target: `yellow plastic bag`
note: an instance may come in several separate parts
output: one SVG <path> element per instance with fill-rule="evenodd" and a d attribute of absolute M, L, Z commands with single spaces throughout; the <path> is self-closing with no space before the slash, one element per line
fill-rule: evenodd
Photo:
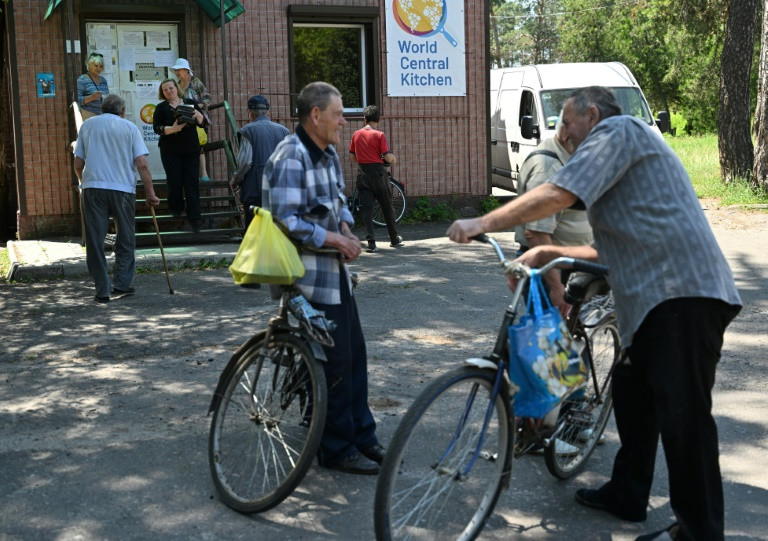
<path fill-rule="evenodd" d="M 202 127 L 196 126 L 199 142 L 199 144 L 202 146 L 208 143 L 208 137 L 206 132 L 205 131 Z"/>
<path fill-rule="evenodd" d="M 275 224 L 270 213 L 264 209 L 258 208 L 252 221 L 242 241 L 239 249 L 229 269 L 234 279 L 235 284 L 263 283 L 287 285 L 304 276 L 305 269 L 296 248 L 288 238 Z"/>

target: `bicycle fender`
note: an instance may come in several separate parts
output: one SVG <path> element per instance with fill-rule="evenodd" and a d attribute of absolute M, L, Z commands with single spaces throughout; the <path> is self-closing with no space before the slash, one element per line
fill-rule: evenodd
<path fill-rule="evenodd" d="M 483 369 L 487 369 L 491 370 L 495 372 L 498 368 L 497 364 L 487 359 L 479 358 L 469 358 L 464 361 L 465 365 L 471 366 Z"/>
<path fill-rule="evenodd" d="M 207 414 L 210 415 L 220 402 L 223 395 L 225 382 L 229 379 L 230 374 L 234 371 L 238 363 L 245 353 L 249 351 L 256 345 L 263 340 L 266 334 L 266 330 L 262 330 L 251 337 L 236 350 L 221 373 Z"/>

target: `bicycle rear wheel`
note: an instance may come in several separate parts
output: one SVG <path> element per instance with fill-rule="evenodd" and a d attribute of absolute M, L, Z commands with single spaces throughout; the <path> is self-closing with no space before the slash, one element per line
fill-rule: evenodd
<path fill-rule="evenodd" d="M 611 369 L 620 352 L 620 341 L 617 329 L 612 322 L 603 323 L 588 331 L 591 356 L 590 371 L 594 371 L 595 380 L 590 373 L 586 387 L 562 403 L 558 423 L 565 423 L 556 438 L 552 438 L 545 451 L 545 462 L 550 473 L 560 479 L 569 479 L 581 470 L 601 439 L 604 430 L 609 420 L 612 409 L 612 399 L 610 379 Z"/>
<path fill-rule="evenodd" d="M 389 185 L 391 196 L 391 201 L 396 224 L 400 222 L 404 215 L 406 210 L 406 201 L 404 192 L 400 185 L 391 179 L 389 179 Z M 373 210 L 373 221 L 376 226 L 381 227 L 386 227 L 386 222 L 383 211 L 378 201 L 374 201 Z"/>
<path fill-rule="evenodd" d="M 222 499 L 229 507 L 244 513 L 262 512 L 277 505 L 292 492 L 307 472 L 317 451 L 325 422 L 327 399 L 324 372 L 303 340 L 288 334 L 276 334 L 263 352 L 260 342 L 246 352 L 224 387 L 223 397 L 214 410 L 209 436 L 209 464 L 214 483 Z"/>
<path fill-rule="evenodd" d="M 378 540 L 403 539 L 474 539 L 481 531 L 494 509 L 502 487 L 508 480 L 511 468 L 512 446 L 508 389 L 504 383 L 494 401 L 490 402 L 496 373 L 478 368 L 463 367 L 437 378 L 419 395 L 399 424 L 383 462 L 376 489 L 374 508 L 375 531 Z M 487 415 L 489 423 L 484 431 L 483 425 Z"/>

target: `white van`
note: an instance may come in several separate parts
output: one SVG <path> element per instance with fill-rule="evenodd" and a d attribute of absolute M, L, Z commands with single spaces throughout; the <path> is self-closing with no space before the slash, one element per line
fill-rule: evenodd
<path fill-rule="evenodd" d="M 631 114 L 642 119 L 661 134 L 657 121 L 666 131 L 668 127 L 668 116 L 662 111 L 659 121 L 654 120 L 647 102 L 634 76 L 624 64 L 617 62 L 603 63 L 583 63 L 532 65 L 490 70 L 491 141 L 492 185 L 516 192 L 519 170 L 525 158 L 542 140 L 553 136 L 557 120 L 565 100 L 578 88 L 596 85 L 612 88 L 624 114 Z"/>

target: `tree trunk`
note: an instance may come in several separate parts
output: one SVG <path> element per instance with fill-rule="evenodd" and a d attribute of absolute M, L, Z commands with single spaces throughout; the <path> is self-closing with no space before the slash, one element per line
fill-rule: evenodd
<path fill-rule="evenodd" d="M 753 162 L 753 150 L 750 126 L 750 76 L 758 11 L 760 0 L 731 0 L 729 10 L 721 60 L 720 97 L 718 112 L 718 139 L 721 176 L 724 183 L 728 184 L 738 178 L 751 178 Z"/>
<path fill-rule="evenodd" d="M 768 193 L 768 95 L 765 95 L 768 91 L 768 0 L 763 0 L 763 12 L 761 42 L 756 106 L 754 127 L 755 145 L 754 166 L 752 180 L 752 186 Z"/>

